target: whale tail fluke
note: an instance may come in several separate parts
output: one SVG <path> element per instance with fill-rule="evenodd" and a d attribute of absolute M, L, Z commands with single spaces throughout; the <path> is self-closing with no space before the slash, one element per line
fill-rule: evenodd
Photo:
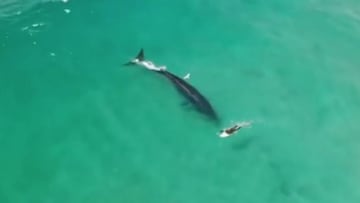
<path fill-rule="evenodd" d="M 142 47 L 141 49 L 136 57 L 130 61 L 122 65 L 126 66 L 135 65 L 137 63 L 145 60 L 144 53 L 144 51 Z"/>
<path fill-rule="evenodd" d="M 145 60 L 143 47 L 139 52 L 137 56 L 136 55 L 136 59 L 138 59 L 140 61 L 144 61 Z"/>

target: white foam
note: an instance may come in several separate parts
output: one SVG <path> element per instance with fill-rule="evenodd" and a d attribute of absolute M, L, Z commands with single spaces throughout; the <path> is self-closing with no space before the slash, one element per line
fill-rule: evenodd
<path fill-rule="evenodd" d="M 45 23 L 41 22 L 39 23 L 35 23 L 31 25 L 34 29 L 35 28 L 40 27 L 45 25 Z"/>
<path fill-rule="evenodd" d="M 240 125 L 239 126 L 243 128 L 244 127 L 251 127 L 252 123 L 252 121 L 244 121 L 236 124 Z"/>
<path fill-rule="evenodd" d="M 67 3 L 70 1 L 68 0 L 0 0 L 0 18 L 5 18 L 10 17 L 16 15 L 20 15 L 25 12 L 37 6 L 38 5 L 45 3 L 60 3 L 58 2 Z"/>

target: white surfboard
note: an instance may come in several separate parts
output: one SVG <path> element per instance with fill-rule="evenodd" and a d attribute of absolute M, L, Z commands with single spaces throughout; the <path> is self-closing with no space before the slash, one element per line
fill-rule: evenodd
<path fill-rule="evenodd" d="M 224 138 L 230 136 L 231 134 L 229 134 L 224 131 L 225 132 L 222 132 L 219 136 L 219 137 Z M 232 135 L 236 134 L 235 133 L 233 134 Z"/>

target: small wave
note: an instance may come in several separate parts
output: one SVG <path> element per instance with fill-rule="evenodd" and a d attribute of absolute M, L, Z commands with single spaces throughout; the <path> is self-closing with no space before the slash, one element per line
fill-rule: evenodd
<path fill-rule="evenodd" d="M 61 2 L 66 3 L 70 0 L 0 0 L 0 20 L 1 20 L 15 16 L 18 16 L 27 11 L 31 9 L 39 4 L 43 3 L 56 2 Z"/>
<path fill-rule="evenodd" d="M 22 7 L 20 2 L 19 1 L 9 0 L 4 0 L 0 1 L 0 18 L 4 18 L 13 16 L 14 15 L 20 15 L 21 13 Z"/>
<path fill-rule="evenodd" d="M 31 36 L 35 33 L 40 32 L 40 31 L 42 28 L 43 27 L 46 25 L 44 22 L 40 22 L 38 23 L 34 23 L 28 26 L 25 26 L 20 29 L 25 32 L 26 32 Z"/>

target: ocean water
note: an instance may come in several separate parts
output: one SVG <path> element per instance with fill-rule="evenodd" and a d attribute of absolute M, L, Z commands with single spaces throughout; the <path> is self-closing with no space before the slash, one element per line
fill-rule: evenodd
<path fill-rule="evenodd" d="M 276 0 L 205 1 L 201 0 L 166 1 L 150 1 L 10 0 L 0 0 L 0 203 L 7 203 L 106 203 L 114 202 L 129 203 L 224 203 L 228 202 L 265 203 L 360 203 L 360 56 L 360 3 L 355 0 L 306 0 L 302 1 Z M 193 110 L 182 106 L 183 99 L 166 79 L 139 67 L 125 67 L 121 65 L 136 55 L 140 48 L 144 48 L 146 57 L 159 65 L 166 65 L 170 71 L 180 76 L 191 73 L 190 83 L 200 90 L 214 106 L 222 121 L 221 126 L 214 125 Z M 251 128 L 242 129 L 234 136 L 224 139 L 218 137 L 216 132 L 236 121 L 253 121 Z"/>

